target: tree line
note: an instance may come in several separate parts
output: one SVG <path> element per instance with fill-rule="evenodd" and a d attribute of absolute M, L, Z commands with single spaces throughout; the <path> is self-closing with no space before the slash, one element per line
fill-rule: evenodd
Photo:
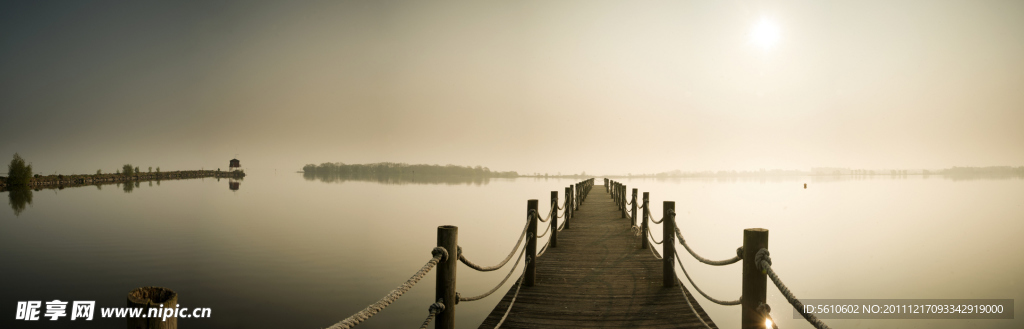
<path fill-rule="evenodd" d="M 517 172 L 513 171 L 502 172 L 498 171 L 491 171 L 488 167 L 474 166 L 442 165 L 411 164 L 386 162 L 366 164 L 346 164 L 340 163 L 323 163 L 319 165 L 308 164 L 303 167 L 303 172 L 307 174 L 324 175 L 335 175 L 359 177 L 406 177 L 410 178 L 417 177 L 441 176 L 462 177 L 506 177 L 511 178 L 520 176 Z"/>

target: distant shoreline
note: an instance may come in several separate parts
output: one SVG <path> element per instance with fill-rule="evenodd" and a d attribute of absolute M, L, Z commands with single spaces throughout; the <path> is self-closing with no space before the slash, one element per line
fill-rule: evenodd
<path fill-rule="evenodd" d="M 27 186 L 30 189 L 53 188 L 61 189 L 67 187 L 72 187 L 130 182 L 152 181 L 203 178 L 209 177 L 218 178 L 236 178 L 241 179 L 247 175 L 241 170 L 230 171 L 208 170 L 192 170 L 190 171 L 182 171 L 154 172 L 125 175 L 121 174 L 63 175 L 48 175 L 31 178 Z M 7 191 L 6 178 L 0 180 L 0 191 Z"/>

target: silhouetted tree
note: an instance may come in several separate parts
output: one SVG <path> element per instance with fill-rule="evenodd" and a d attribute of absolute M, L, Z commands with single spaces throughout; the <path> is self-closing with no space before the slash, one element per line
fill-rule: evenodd
<path fill-rule="evenodd" d="M 121 171 L 125 176 L 129 175 L 133 172 L 134 166 L 133 166 L 130 164 L 124 164 Z"/>
<path fill-rule="evenodd" d="M 7 184 L 11 186 L 28 186 L 30 179 L 32 176 L 32 167 L 30 164 L 26 164 L 25 160 L 17 153 L 15 153 L 8 167 L 8 173 Z"/>

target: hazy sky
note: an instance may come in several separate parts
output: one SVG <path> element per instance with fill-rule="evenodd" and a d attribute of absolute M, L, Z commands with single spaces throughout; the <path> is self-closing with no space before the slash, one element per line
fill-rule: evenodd
<path fill-rule="evenodd" d="M 45 173 L 113 171 L 125 162 L 168 169 L 223 168 L 236 153 L 247 168 L 293 171 L 308 163 L 332 162 L 361 163 L 381 161 L 473 165 L 521 172 L 614 173 L 767 168 L 804 169 L 820 166 L 867 168 L 939 168 L 970 165 L 1024 165 L 1024 1 L 470 1 L 314 1 L 121 1 L 0 1 L 0 156 L 3 163 L 16 151 Z M 765 21 L 779 39 L 766 47 L 752 40 L 755 28 Z"/>

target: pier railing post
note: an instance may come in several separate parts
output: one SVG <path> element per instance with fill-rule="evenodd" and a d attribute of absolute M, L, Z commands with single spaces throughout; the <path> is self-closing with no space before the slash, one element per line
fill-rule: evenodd
<path fill-rule="evenodd" d="M 582 206 L 584 201 L 587 201 L 587 193 L 584 192 L 584 184 L 582 180 L 581 182 L 577 182 L 577 190 L 580 190 L 580 205 Z"/>
<path fill-rule="evenodd" d="M 638 189 L 633 187 L 632 191 L 632 195 L 631 220 L 631 226 L 636 224 L 637 212 L 638 205 L 637 204 L 637 197 Z"/>
<path fill-rule="evenodd" d="M 626 205 L 625 196 L 627 189 L 626 185 L 623 185 L 621 189 L 622 190 L 621 197 L 621 202 L 622 206 L 620 207 L 621 211 L 621 216 L 622 218 L 626 218 L 627 213 L 626 212 Z"/>
<path fill-rule="evenodd" d="M 674 208 L 674 201 L 663 201 L 663 250 L 662 254 L 663 262 L 663 283 L 665 287 L 673 287 L 676 283 L 676 278 L 674 268 L 675 247 L 674 236 L 675 227 Z"/>
<path fill-rule="evenodd" d="M 528 208 L 527 213 L 529 222 L 528 227 L 527 245 L 526 246 L 527 261 L 525 271 L 523 284 L 527 286 L 533 286 L 535 281 L 537 254 L 537 243 L 538 219 L 536 214 L 538 206 L 538 199 L 530 199 L 528 202 Z"/>
<path fill-rule="evenodd" d="M 642 237 L 642 244 L 641 248 L 646 250 L 649 246 L 649 242 L 647 238 L 648 234 L 649 207 L 648 206 L 649 196 L 649 192 L 644 192 L 643 194 L 644 208 L 643 206 L 644 212 L 644 216 L 643 216 L 641 229 L 642 229 L 641 235 Z"/>
<path fill-rule="evenodd" d="M 567 196 L 567 200 L 568 200 L 567 204 L 565 205 L 566 209 L 569 213 L 569 217 L 574 217 L 575 212 L 574 212 L 573 208 L 574 200 L 574 192 L 571 185 L 566 189 L 570 192 Z"/>
<path fill-rule="evenodd" d="M 458 228 L 455 226 L 446 225 L 437 227 L 437 246 L 444 248 L 448 254 L 447 258 L 441 260 L 437 266 L 435 300 L 440 299 L 445 306 L 445 310 L 436 315 L 436 321 L 435 328 L 455 329 L 455 325 L 456 287 L 456 273 L 458 261 Z"/>
<path fill-rule="evenodd" d="M 551 191 L 551 218 L 550 222 L 551 228 L 551 236 L 549 242 L 549 247 L 557 247 L 558 223 L 558 215 L 557 211 L 558 193 L 557 191 Z"/>
<path fill-rule="evenodd" d="M 571 212 L 569 211 L 567 205 L 563 211 L 563 214 L 565 223 L 564 225 L 565 229 L 568 229 L 570 225 L 569 220 L 571 217 Z M 565 190 L 565 194 L 564 195 L 566 199 L 566 204 L 568 204 L 568 201 L 571 194 L 570 192 L 570 188 L 566 186 Z"/>
<path fill-rule="evenodd" d="M 769 230 L 761 228 L 749 228 L 744 230 L 743 245 L 742 297 L 741 328 L 765 328 L 765 317 L 759 310 L 759 305 L 766 302 L 767 275 L 757 267 L 755 260 L 757 252 L 763 248 L 768 248 L 768 240 Z"/>
<path fill-rule="evenodd" d="M 575 184 L 578 192 L 579 192 L 579 202 L 581 206 L 584 201 L 583 184 L 582 182 Z"/>

